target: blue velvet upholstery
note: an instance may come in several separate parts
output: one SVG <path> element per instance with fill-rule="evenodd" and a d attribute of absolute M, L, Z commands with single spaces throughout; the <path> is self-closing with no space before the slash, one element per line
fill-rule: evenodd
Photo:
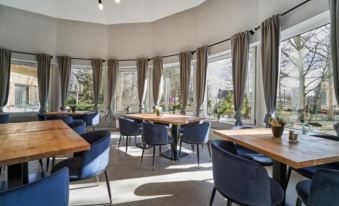
<path fill-rule="evenodd" d="M 0 113 L 0 124 L 8 123 L 9 119 L 9 114 L 7 113 Z"/>
<path fill-rule="evenodd" d="M 312 180 L 307 180 L 299 182 L 296 186 L 297 193 L 299 198 L 308 206 L 337 206 L 339 203 L 339 171 L 329 170 L 320 170 L 315 173 Z"/>
<path fill-rule="evenodd" d="M 100 116 L 98 112 L 90 112 L 92 113 L 85 114 L 83 118 L 83 119 L 86 123 L 87 126 L 94 126 L 98 125 L 100 120 Z"/>
<path fill-rule="evenodd" d="M 82 135 L 83 138 L 91 144 L 91 149 L 87 151 L 75 154 L 75 157 L 62 161 L 53 167 L 52 172 L 54 172 L 63 167 L 68 167 L 70 171 L 70 180 L 75 181 L 92 177 L 104 171 L 108 165 L 109 159 L 110 137 L 110 132 L 106 131 L 96 131 L 94 132 L 89 132 Z"/>
<path fill-rule="evenodd" d="M 165 145 L 170 143 L 169 140 L 170 139 L 168 135 L 168 127 L 165 125 L 148 123 L 144 122 L 146 123 L 143 123 L 143 140 L 145 144 L 150 145 Z"/>
<path fill-rule="evenodd" d="M 204 123 L 196 124 L 191 124 L 184 127 L 183 128 L 183 132 L 182 138 L 181 136 L 183 142 L 190 144 L 202 144 L 207 143 L 209 136 L 209 131 L 211 123 L 209 122 L 202 122 Z"/>
<path fill-rule="evenodd" d="M 269 178 L 267 171 L 260 165 L 241 157 L 236 154 L 236 146 L 231 142 L 217 140 L 212 142 L 212 155 L 213 171 L 214 185 L 215 189 L 228 199 L 233 202 L 243 205 L 261 206 L 278 205 L 284 200 L 284 192 L 280 185 L 273 180 Z M 213 202 L 215 191 L 212 192 L 211 203 Z"/>
<path fill-rule="evenodd" d="M 121 117 L 119 119 L 119 126 L 121 135 L 126 136 L 136 136 L 140 135 L 142 131 L 141 125 L 138 121 L 131 119 L 129 119 Z"/>
<path fill-rule="evenodd" d="M 71 116 L 61 115 L 46 115 L 45 118 L 45 120 L 62 120 L 67 124 L 69 124 L 73 122 L 73 118 Z"/>
<path fill-rule="evenodd" d="M 241 146 L 242 145 L 237 145 L 238 155 L 249 160 L 256 162 L 261 165 L 264 166 L 272 166 L 273 164 L 273 160 L 270 158 L 262 154 L 258 153 L 254 151 Z M 255 127 L 247 126 L 235 126 L 237 127 L 233 127 L 233 129 L 252 129 Z"/>
<path fill-rule="evenodd" d="M 86 123 L 82 120 L 78 119 L 80 120 L 74 120 L 70 123 L 67 125 L 69 126 L 80 135 L 85 133 L 86 131 Z"/>
<path fill-rule="evenodd" d="M 3 206 L 68 206 L 69 194 L 69 176 L 67 168 L 63 168 L 57 172 L 39 181 L 16 188 L 0 193 L 0 205 Z"/>

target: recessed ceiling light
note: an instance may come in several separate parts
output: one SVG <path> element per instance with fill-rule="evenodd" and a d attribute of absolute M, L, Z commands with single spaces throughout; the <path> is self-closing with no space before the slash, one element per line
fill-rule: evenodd
<path fill-rule="evenodd" d="M 98 6 L 100 10 L 103 10 L 103 7 L 102 0 L 98 0 L 99 4 Z"/>
<path fill-rule="evenodd" d="M 115 0 L 115 2 L 119 4 L 121 1 L 122 0 Z"/>

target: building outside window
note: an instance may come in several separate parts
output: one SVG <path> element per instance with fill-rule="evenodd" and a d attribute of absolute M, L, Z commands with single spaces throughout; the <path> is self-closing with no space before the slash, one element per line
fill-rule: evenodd
<path fill-rule="evenodd" d="M 9 91 L 9 95 L 7 104 L 4 108 L 4 112 L 39 112 L 39 97 L 38 90 L 37 71 L 35 63 L 21 62 L 15 62 L 11 64 L 10 84 Z"/>
<path fill-rule="evenodd" d="M 93 71 L 91 67 L 81 66 L 72 66 L 70 81 L 69 86 L 68 96 L 66 100 L 66 106 L 68 107 L 76 105 L 78 111 L 94 111 L 94 103 L 93 80 Z M 103 93 L 104 88 L 102 83 L 101 88 L 99 95 L 99 102 L 98 106 L 100 112 L 104 112 Z M 105 73 L 103 70 L 103 76 Z"/>
<path fill-rule="evenodd" d="M 279 89 L 277 101 L 277 115 L 286 119 L 289 125 L 294 127 L 301 128 L 310 131 L 335 134 L 333 129 L 333 125 L 337 119 L 339 112 L 336 103 L 333 86 L 333 75 L 330 66 L 330 25 L 326 25 L 295 36 L 286 40 L 281 43 L 281 59 L 280 72 Z"/>

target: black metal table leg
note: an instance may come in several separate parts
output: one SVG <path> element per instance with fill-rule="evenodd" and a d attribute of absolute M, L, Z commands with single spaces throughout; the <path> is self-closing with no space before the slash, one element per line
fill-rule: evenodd
<path fill-rule="evenodd" d="M 171 145 L 171 150 L 166 151 L 162 153 L 161 152 L 161 156 L 169 159 L 177 161 L 178 159 L 178 151 L 177 149 L 179 137 L 180 136 L 179 127 L 176 125 L 172 125 L 172 127 L 171 131 L 173 139 Z M 181 151 L 180 158 L 185 156 L 189 154 L 186 153 Z"/>
<path fill-rule="evenodd" d="M 24 163 L 20 164 L 12 165 L 8 166 L 8 189 L 30 183 L 29 182 L 28 163 Z"/>
<path fill-rule="evenodd" d="M 286 191 L 287 173 L 287 168 L 286 164 L 281 163 L 276 161 L 273 161 L 273 170 L 272 175 L 273 179 L 281 185 L 284 190 L 285 191 Z M 283 205 L 285 205 L 285 197 L 282 204 Z"/>

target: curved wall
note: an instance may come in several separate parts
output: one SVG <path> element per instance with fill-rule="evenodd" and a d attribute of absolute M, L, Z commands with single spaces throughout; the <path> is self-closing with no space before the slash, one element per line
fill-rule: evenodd
<path fill-rule="evenodd" d="M 216 42 L 229 37 L 233 34 L 253 28 L 266 18 L 274 14 L 285 11 L 304 0 L 283 0 L 279 1 L 263 0 L 209 0 L 198 7 L 149 23 L 110 25 L 105 25 L 57 19 L 12 8 L 0 6 L 0 47 L 21 51 L 36 52 L 43 52 L 55 55 L 67 55 L 86 58 L 94 57 L 107 58 L 113 57 L 122 58 L 134 58 L 143 56 L 147 57 L 170 54 L 185 50 L 193 50 L 200 46 Z M 327 1 L 314 0 L 283 18 L 283 29 L 289 27 L 315 15 L 326 11 L 328 7 Z M 211 53 L 222 51 L 229 47 L 229 43 L 211 48 Z M 252 36 L 252 41 L 257 41 L 259 34 Z"/>

